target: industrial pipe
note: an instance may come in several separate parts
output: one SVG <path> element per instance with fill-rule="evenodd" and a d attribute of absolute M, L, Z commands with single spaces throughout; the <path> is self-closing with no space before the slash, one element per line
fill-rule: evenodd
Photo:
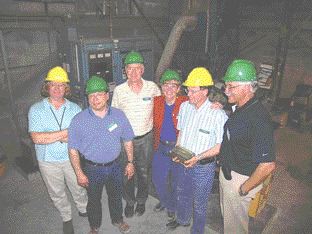
<path fill-rule="evenodd" d="M 171 65 L 173 57 L 178 46 L 181 38 L 185 30 L 194 30 L 196 26 L 198 21 L 196 16 L 183 16 L 178 19 L 170 33 L 169 37 L 164 49 L 157 68 L 156 70 L 155 77 L 155 82 L 159 84 L 159 81 L 160 77 L 165 70 L 166 69 Z"/>

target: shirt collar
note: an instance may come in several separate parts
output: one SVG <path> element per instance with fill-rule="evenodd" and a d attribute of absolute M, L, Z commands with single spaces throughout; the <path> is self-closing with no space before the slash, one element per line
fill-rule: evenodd
<path fill-rule="evenodd" d="M 88 113 L 93 117 L 97 117 L 90 106 L 86 109 L 88 109 Z M 111 108 L 109 105 L 108 108 L 107 115 L 111 115 Z"/>
<path fill-rule="evenodd" d="M 236 106 L 235 112 L 241 111 L 248 108 L 258 102 L 258 100 L 254 95 L 254 97 L 247 101 L 244 105 L 240 107 Z"/>
<path fill-rule="evenodd" d="M 142 86 L 142 90 L 144 86 L 145 87 L 147 83 L 146 80 L 144 80 L 141 76 L 141 80 L 143 85 Z M 128 79 L 127 81 L 127 85 L 128 89 L 132 92 L 132 91 L 129 84 Z"/>
<path fill-rule="evenodd" d="M 43 99 L 44 107 L 46 108 L 50 108 L 50 107 L 55 109 L 55 107 L 49 102 L 48 97 Z M 65 100 L 64 105 L 63 103 L 60 109 L 63 109 L 61 108 L 66 107 L 67 109 L 71 106 L 70 105 L 69 101 L 65 98 Z"/>
<path fill-rule="evenodd" d="M 211 104 L 212 104 L 209 100 L 209 98 L 207 98 L 205 102 L 197 109 L 196 110 L 195 105 L 192 104 L 192 106 L 194 109 L 195 110 L 198 112 L 199 112 L 204 109 L 209 108 L 210 108 Z"/>

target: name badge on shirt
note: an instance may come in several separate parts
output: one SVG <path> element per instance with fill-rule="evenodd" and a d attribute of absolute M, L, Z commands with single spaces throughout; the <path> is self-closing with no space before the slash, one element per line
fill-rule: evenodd
<path fill-rule="evenodd" d="M 199 133 L 200 132 L 207 134 L 211 134 L 210 133 L 208 130 L 200 129 L 199 129 Z"/>
<path fill-rule="evenodd" d="M 115 129 L 117 128 L 117 124 L 115 123 L 111 123 L 108 128 L 109 132 L 111 132 Z"/>
<path fill-rule="evenodd" d="M 152 99 L 151 97 L 143 97 L 143 101 L 147 103 L 151 103 Z"/>

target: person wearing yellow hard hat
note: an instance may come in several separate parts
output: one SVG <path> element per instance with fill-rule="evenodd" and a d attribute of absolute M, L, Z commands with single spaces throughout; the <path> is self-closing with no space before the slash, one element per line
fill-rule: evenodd
<path fill-rule="evenodd" d="M 87 209 L 90 228 L 89 234 L 97 234 L 102 223 L 102 213 L 101 196 L 104 186 L 108 195 L 109 212 L 112 224 L 120 229 L 121 234 L 130 232 L 130 226 L 123 220 L 122 195 L 122 188 L 123 174 L 129 179 L 133 177 L 135 171 L 133 163 L 133 141 L 134 134 L 131 126 L 123 111 L 108 105 L 109 93 L 109 89 L 107 83 L 102 77 L 97 76 L 93 76 L 87 81 L 86 92 L 88 99 L 89 107 L 75 116 L 69 128 L 69 135 L 68 146 L 71 160 L 76 173 L 79 185 L 87 188 L 88 196 L 88 202 Z M 124 170 L 119 159 L 122 144 L 125 149 L 128 163 Z M 80 160 L 84 166 L 81 167 Z"/>
<path fill-rule="evenodd" d="M 67 146 L 68 134 L 68 128 L 72 119 L 81 109 L 78 105 L 64 98 L 70 93 L 69 81 L 67 73 L 62 67 L 57 66 L 48 71 L 42 90 L 42 94 L 46 96 L 43 100 L 31 106 L 28 114 L 29 126 L 29 131 L 31 138 L 35 144 L 36 154 L 38 161 L 39 169 L 53 203 L 60 213 L 63 221 L 63 234 L 74 234 L 72 219 L 71 203 L 66 194 L 65 190 L 66 184 L 72 195 L 80 215 L 78 216 L 87 217 L 86 207 L 87 205 L 87 197 L 85 188 L 78 185 L 75 173 L 69 159 Z"/>
<path fill-rule="evenodd" d="M 58 66 L 55 67 L 51 69 L 50 69 L 46 76 L 44 86 L 43 84 L 42 90 L 41 92 L 43 96 L 48 96 L 52 95 L 54 100 L 56 97 L 57 99 L 55 91 L 59 93 L 59 97 L 62 101 L 62 99 L 70 94 L 70 90 L 68 74 L 67 73 L 62 67 Z M 63 95 L 62 91 L 60 92 L 56 91 L 59 89 L 50 89 L 52 86 L 52 88 L 57 86 L 64 87 L 65 91 Z M 52 92 L 51 94 L 49 93 Z"/>
<path fill-rule="evenodd" d="M 135 194 L 135 178 L 129 179 L 125 176 L 124 181 L 124 186 L 123 195 L 126 202 L 126 206 L 124 211 L 127 218 L 133 217 L 134 213 L 138 216 L 144 215 L 145 209 L 145 204 L 148 197 L 148 193 L 149 187 L 152 187 L 151 180 L 151 165 L 153 154 L 153 135 L 152 131 L 153 125 L 153 98 L 160 95 L 160 91 L 158 87 L 153 81 L 149 81 L 142 78 L 144 71 L 144 59 L 141 53 L 135 51 L 131 51 L 126 56 L 124 62 L 127 81 L 117 86 L 114 90 L 112 100 L 112 106 L 123 110 L 130 122 L 135 134 L 134 143 L 134 153 L 136 173 L 135 177 L 136 177 L 138 182 L 137 187 L 137 191 Z M 128 163 L 124 150 L 123 149 L 122 156 L 125 167 Z"/>
<path fill-rule="evenodd" d="M 181 104 L 178 119 L 177 129 L 180 131 L 177 140 L 177 145 L 187 150 L 192 152 L 194 156 L 179 166 L 183 173 L 179 173 L 179 177 L 177 182 L 176 219 L 166 224 L 171 231 L 179 226 L 189 226 L 193 215 L 193 223 L 191 230 L 191 234 L 203 234 L 205 227 L 208 202 L 209 195 L 212 188 L 216 165 L 215 158 L 219 153 L 223 132 L 223 127 L 228 117 L 223 110 L 214 108 L 208 97 L 210 89 L 214 84 L 211 74 L 205 67 L 195 67 L 189 74 L 186 80 L 183 84 L 186 88 L 186 92 L 188 96 L 189 100 Z M 173 158 L 175 162 L 180 163 L 179 159 Z"/>
<path fill-rule="evenodd" d="M 221 146 L 220 157 L 221 168 L 219 176 L 220 186 L 220 199 L 221 209 L 224 220 L 224 233 L 248 233 L 248 226 L 249 220 L 248 211 L 251 200 L 255 198 L 256 194 L 262 187 L 262 183 L 274 170 L 276 157 L 274 151 L 274 141 L 273 128 L 270 116 L 266 109 L 262 104 L 255 96 L 255 92 L 257 88 L 257 79 L 255 66 L 251 61 L 243 59 L 236 59 L 229 66 L 224 77 L 225 85 L 225 93 L 228 97 L 229 103 L 234 104 L 233 108 L 233 112 L 229 117 L 224 129 L 225 133 L 223 137 L 223 141 Z"/>

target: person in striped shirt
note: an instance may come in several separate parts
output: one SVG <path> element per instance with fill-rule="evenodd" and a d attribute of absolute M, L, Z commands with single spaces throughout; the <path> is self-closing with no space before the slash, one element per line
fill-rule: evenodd
<path fill-rule="evenodd" d="M 193 214 L 193 225 L 191 229 L 191 233 L 201 234 L 204 233 L 209 194 L 212 188 L 216 165 L 215 156 L 219 154 L 223 133 L 223 127 L 227 119 L 226 113 L 220 109 L 213 108 L 208 96 L 210 88 L 214 85 L 212 78 L 208 70 L 202 67 L 197 67 L 191 71 L 183 85 L 187 87 L 186 92 L 189 98 L 189 101 L 182 103 L 180 109 L 178 116 L 178 123 L 177 127 L 179 134 L 176 144 L 193 152 L 195 156 L 183 163 L 183 169 L 184 173 L 180 173 L 177 183 L 176 218 L 174 221 L 167 223 L 168 230 L 172 230 L 179 226 L 189 226 Z M 176 157 L 173 161 L 180 162 Z"/>
<path fill-rule="evenodd" d="M 137 216 L 143 215 L 145 211 L 145 205 L 148 195 L 148 189 L 151 182 L 151 168 L 153 153 L 153 136 L 152 132 L 153 124 L 153 97 L 161 95 L 159 88 L 154 82 L 145 80 L 142 78 L 144 71 L 144 61 L 142 55 L 134 51 L 130 51 L 125 58 L 125 69 L 128 80 L 124 83 L 117 86 L 114 91 L 112 99 L 112 106 L 122 110 L 128 118 L 135 135 L 133 140 L 134 150 L 134 160 L 137 182 L 137 193 L 135 194 L 134 178 L 129 179 L 124 176 L 123 193 L 124 199 L 126 200 L 125 215 L 128 218 L 133 216 L 135 211 Z M 125 154 L 123 150 L 122 155 L 125 166 L 128 164 L 134 162 L 128 162 Z M 137 203 L 136 209 L 134 210 L 135 203 Z"/>

